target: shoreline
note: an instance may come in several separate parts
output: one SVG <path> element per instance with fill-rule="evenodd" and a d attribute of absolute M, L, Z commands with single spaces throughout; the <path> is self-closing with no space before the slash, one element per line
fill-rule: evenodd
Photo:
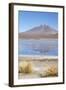
<path fill-rule="evenodd" d="M 50 59 L 58 59 L 58 56 L 53 57 L 55 56 L 43 56 L 33 55 L 35 56 L 31 55 L 32 56 L 28 55 L 30 56 L 26 55 L 20 55 L 19 57 L 18 55 L 18 60 L 22 60 L 24 58 L 28 58 L 25 60 L 30 59 L 37 59 L 35 60 L 39 59 L 37 60 L 44 59 L 42 60 L 47 59 L 49 60 Z"/>
<path fill-rule="evenodd" d="M 38 38 L 39 39 L 35 38 L 36 39 L 28 38 L 30 39 L 26 38 L 18 38 L 18 40 L 49 40 L 47 39 L 52 40 L 58 40 L 58 38 L 42 38 L 40 39 Z"/>

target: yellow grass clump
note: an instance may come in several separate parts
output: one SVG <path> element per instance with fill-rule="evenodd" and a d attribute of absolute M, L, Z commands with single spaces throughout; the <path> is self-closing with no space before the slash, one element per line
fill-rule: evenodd
<path fill-rule="evenodd" d="M 19 73 L 32 73 L 33 71 L 33 67 L 32 63 L 28 61 L 23 61 L 25 62 L 21 62 L 19 66 Z"/>
<path fill-rule="evenodd" d="M 48 76 L 57 76 L 58 75 L 58 71 L 56 66 L 53 65 L 51 66 L 47 69 L 46 74 Z"/>
<path fill-rule="evenodd" d="M 58 75 L 58 71 L 56 66 L 54 65 L 49 66 L 45 71 L 44 71 L 39 75 L 42 77 L 53 76 L 57 76 Z"/>

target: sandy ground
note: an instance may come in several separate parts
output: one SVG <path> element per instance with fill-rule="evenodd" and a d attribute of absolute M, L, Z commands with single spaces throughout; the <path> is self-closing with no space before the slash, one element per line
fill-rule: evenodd
<path fill-rule="evenodd" d="M 31 78 L 39 78 L 43 77 L 52 76 L 50 77 L 54 76 L 58 76 L 58 73 L 55 75 L 51 74 L 57 72 L 58 72 L 58 63 L 58 59 L 42 59 L 44 58 L 40 59 L 36 59 L 32 58 L 34 59 L 25 57 L 23 58 L 24 57 L 19 57 L 18 65 L 18 69 L 20 69 L 20 64 L 24 62 L 30 62 L 32 65 L 32 69 L 33 69 L 32 73 L 19 73 L 18 76 L 19 74 L 18 78 L 20 79 L 24 78 L 24 79 L 28 78 L 26 79 Z M 49 74 L 47 73 L 50 73 L 51 72 L 50 76 Z M 54 69 L 53 70 L 53 68 L 54 68 Z"/>

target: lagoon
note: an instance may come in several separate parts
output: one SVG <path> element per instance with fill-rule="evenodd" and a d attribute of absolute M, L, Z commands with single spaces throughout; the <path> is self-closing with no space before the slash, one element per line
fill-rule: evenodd
<path fill-rule="evenodd" d="M 58 39 L 19 39 L 18 42 L 18 55 L 44 55 L 47 56 L 45 55 L 50 56 L 58 56 Z"/>

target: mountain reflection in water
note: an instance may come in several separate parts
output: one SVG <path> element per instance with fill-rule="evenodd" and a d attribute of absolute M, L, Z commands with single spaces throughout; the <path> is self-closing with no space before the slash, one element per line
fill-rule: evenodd
<path fill-rule="evenodd" d="M 43 39 L 45 40 L 19 40 L 18 45 L 19 50 L 18 48 L 18 54 L 21 55 L 50 55 L 57 56 L 58 54 L 58 40 L 57 39 L 53 39 L 49 40 L 47 39 Z"/>

